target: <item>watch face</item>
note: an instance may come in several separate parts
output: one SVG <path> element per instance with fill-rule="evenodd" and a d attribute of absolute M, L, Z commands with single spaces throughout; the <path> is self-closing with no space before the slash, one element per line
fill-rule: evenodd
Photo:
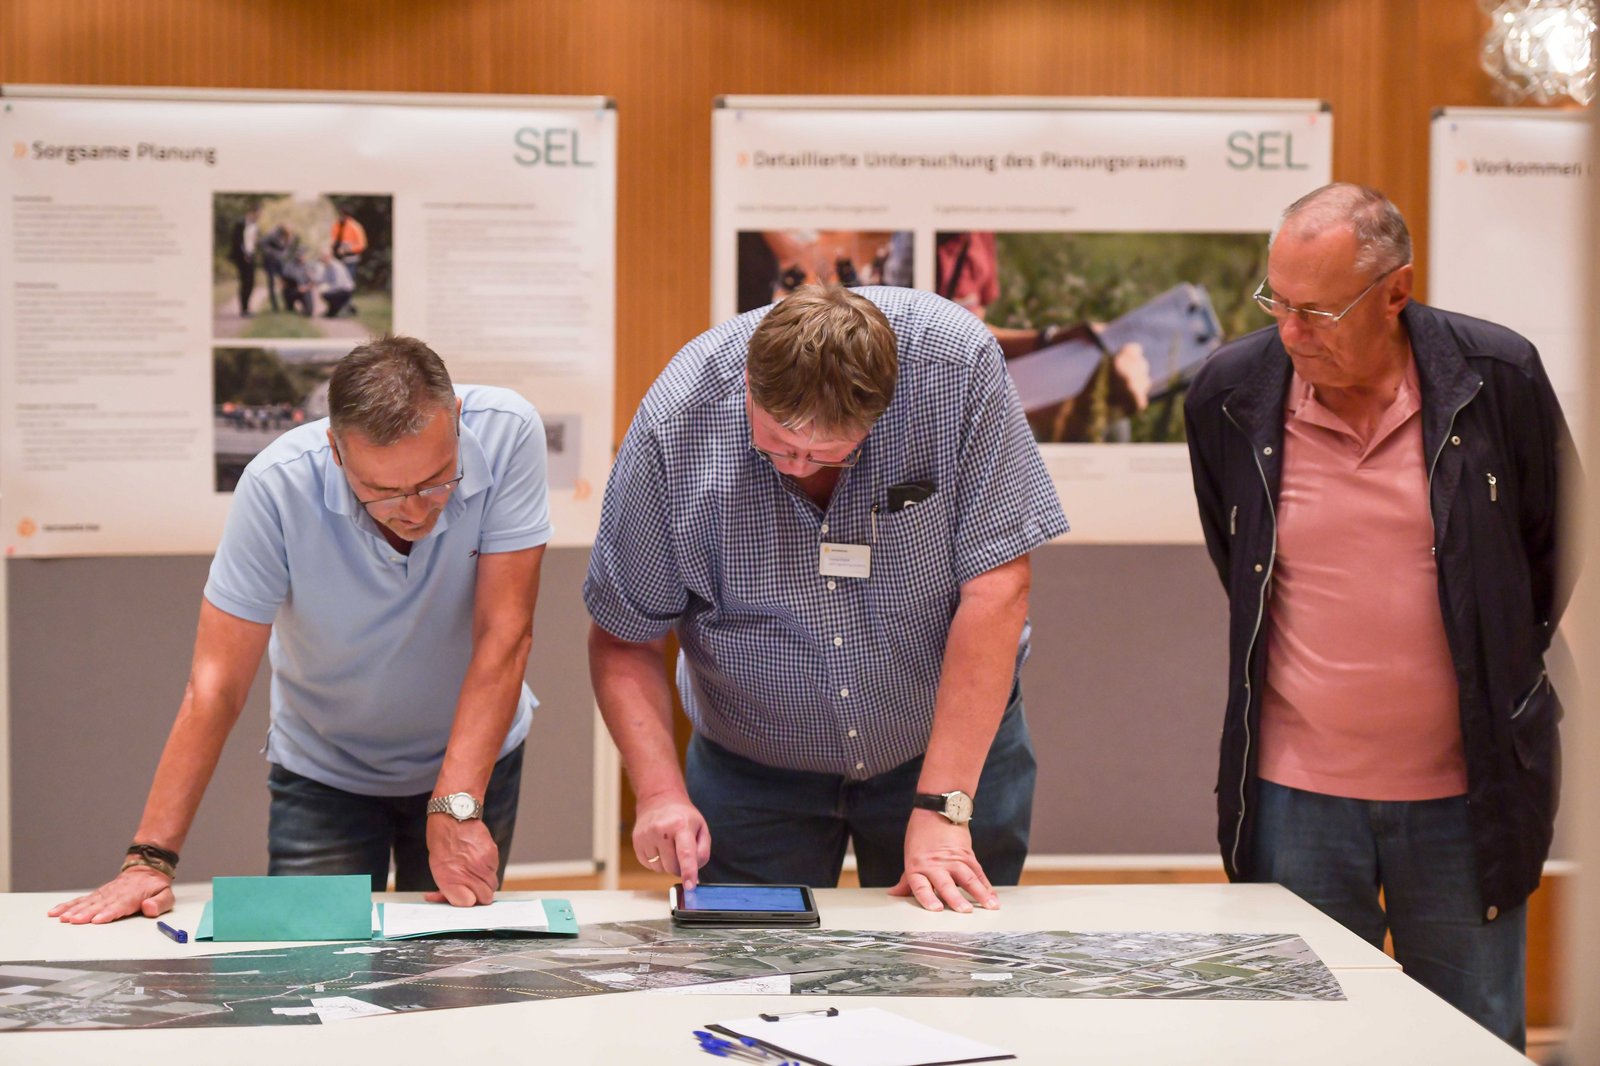
<path fill-rule="evenodd" d="M 459 820 L 465 820 L 473 816 L 476 804 L 472 797 L 464 793 L 457 793 L 448 797 L 450 813 Z"/>
<path fill-rule="evenodd" d="M 970 820 L 973 807 L 972 799 L 962 791 L 955 791 L 946 795 L 945 815 L 952 823 L 963 824 Z"/>

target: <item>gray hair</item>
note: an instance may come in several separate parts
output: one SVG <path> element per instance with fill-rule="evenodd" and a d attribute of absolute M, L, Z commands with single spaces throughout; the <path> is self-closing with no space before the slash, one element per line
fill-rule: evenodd
<path fill-rule="evenodd" d="M 337 437 L 352 430 L 377 446 L 386 446 L 419 433 L 441 409 L 455 414 L 455 395 L 450 377 L 440 357 L 419 339 L 401 336 L 387 336 L 356 347 L 337 364 L 329 383 L 330 426 Z"/>
<path fill-rule="evenodd" d="M 1335 182 L 1321 187 L 1305 195 L 1286 208 L 1272 233 L 1268 248 L 1286 227 L 1306 236 L 1315 236 L 1329 229 L 1348 225 L 1357 241 L 1356 270 L 1362 274 L 1372 271 L 1380 275 L 1412 262 L 1413 253 L 1410 232 L 1400 211 L 1383 193 L 1371 187 L 1350 183 Z"/>

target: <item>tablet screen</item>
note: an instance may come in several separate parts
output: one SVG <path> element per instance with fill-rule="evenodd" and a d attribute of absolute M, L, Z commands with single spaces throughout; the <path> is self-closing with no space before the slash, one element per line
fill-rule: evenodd
<path fill-rule="evenodd" d="M 804 912 L 809 909 L 803 892 L 799 888 L 790 886 L 712 885 L 701 884 L 683 891 L 683 909 L 690 911 L 727 911 Z"/>

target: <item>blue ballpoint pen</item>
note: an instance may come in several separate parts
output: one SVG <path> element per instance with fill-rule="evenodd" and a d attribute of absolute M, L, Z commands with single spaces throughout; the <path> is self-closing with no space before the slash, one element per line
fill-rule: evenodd
<path fill-rule="evenodd" d="M 704 1030 L 695 1030 L 694 1034 L 705 1052 L 722 1057 L 737 1058 L 744 1061 L 767 1063 L 773 1066 L 789 1066 L 787 1059 L 772 1065 L 772 1060 L 778 1057 L 764 1045 L 750 1037 L 739 1036 L 734 1040 L 730 1040 Z"/>

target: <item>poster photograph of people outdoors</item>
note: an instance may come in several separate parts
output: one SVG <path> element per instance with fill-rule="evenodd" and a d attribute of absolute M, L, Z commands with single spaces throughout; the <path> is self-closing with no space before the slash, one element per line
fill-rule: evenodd
<path fill-rule="evenodd" d="M 909 231 L 789 230 L 741 231 L 738 236 L 737 265 L 738 289 L 737 311 L 743 313 L 779 300 L 803 284 L 836 283 L 848 287 L 871 285 L 913 286 L 913 234 Z"/>
<path fill-rule="evenodd" d="M 213 194 L 213 336 L 218 339 L 292 339 L 337 338 L 355 341 L 389 332 L 392 321 L 392 195 L 366 195 L 228 192 Z"/>
<path fill-rule="evenodd" d="M 935 290 L 981 317 L 998 339 L 1036 438 L 1042 443 L 1181 443 L 1184 439 L 1182 400 L 1189 381 L 1209 353 L 1223 342 L 1271 323 L 1250 297 L 1266 269 L 1266 233 L 1095 233 L 962 231 L 936 234 Z"/>
<path fill-rule="evenodd" d="M 215 491 L 232 493 L 247 464 L 281 433 L 328 415 L 328 381 L 334 368 L 349 348 L 310 348 L 216 347 L 213 352 L 213 366 Z"/>

